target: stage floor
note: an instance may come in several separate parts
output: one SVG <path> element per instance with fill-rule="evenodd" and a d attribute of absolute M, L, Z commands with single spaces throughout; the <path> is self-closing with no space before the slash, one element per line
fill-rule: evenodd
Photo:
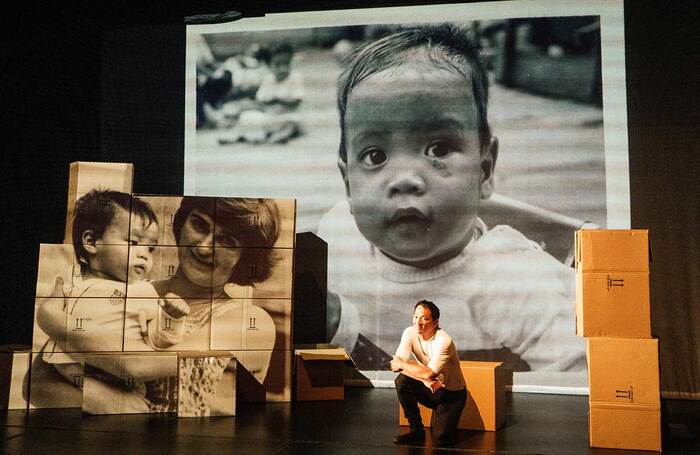
<path fill-rule="evenodd" d="M 239 405 L 237 417 L 192 419 L 149 415 L 81 416 L 79 409 L 62 410 L 12 411 L 0 417 L 0 453 L 15 454 L 32 453 L 69 454 L 174 454 L 187 453 L 284 454 L 403 454 L 450 453 L 518 455 L 527 454 L 563 454 L 624 455 L 653 452 L 594 449 L 588 448 L 587 419 L 587 396 L 552 395 L 517 393 L 507 394 L 507 418 L 505 426 L 497 432 L 459 431 L 457 444 L 449 448 L 433 448 L 428 435 L 424 447 L 395 446 L 392 442 L 393 435 L 406 429 L 398 427 L 397 404 L 394 389 L 346 388 L 346 399 L 342 401 Z M 666 435 L 664 443 L 664 454 L 700 453 L 698 402 L 671 402 Z"/>

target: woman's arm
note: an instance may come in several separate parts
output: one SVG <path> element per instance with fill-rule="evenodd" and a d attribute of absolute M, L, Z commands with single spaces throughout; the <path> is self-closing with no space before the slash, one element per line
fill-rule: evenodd
<path fill-rule="evenodd" d="M 87 356 L 86 362 L 95 367 L 103 370 L 125 381 L 133 380 L 137 382 L 143 382 L 166 377 L 177 375 L 177 353 L 170 354 L 115 354 L 107 355 L 103 354 Z"/>

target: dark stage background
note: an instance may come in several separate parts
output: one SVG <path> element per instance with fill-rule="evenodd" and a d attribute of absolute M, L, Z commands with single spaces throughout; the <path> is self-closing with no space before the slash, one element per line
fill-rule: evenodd
<path fill-rule="evenodd" d="M 185 16 L 236 10 L 249 17 L 271 12 L 421 4 L 416 1 L 321 1 L 303 5 L 288 1 L 228 2 L 114 2 L 94 4 L 67 2 L 48 7 L 36 1 L 21 4 L 19 13 L 5 19 L 2 61 L 4 148 L 2 155 L 2 280 L 2 314 L 0 321 L 0 343 L 31 343 L 32 317 L 39 243 L 61 243 L 65 218 L 69 162 L 81 160 L 133 162 L 136 166 L 134 192 L 177 194 L 183 193 Z M 700 398 L 700 200 L 698 196 L 700 125 L 697 102 L 700 97 L 700 51 L 692 43 L 697 40 L 698 8 L 689 0 L 671 2 L 625 2 L 627 96 L 632 227 L 651 229 L 653 266 L 651 277 L 653 333 L 660 338 L 662 389 L 682 398 Z"/>

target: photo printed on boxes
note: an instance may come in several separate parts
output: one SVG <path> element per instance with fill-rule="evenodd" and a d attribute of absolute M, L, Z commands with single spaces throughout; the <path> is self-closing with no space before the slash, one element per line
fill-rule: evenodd
<path fill-rule="evenodd" d="M 117 354 L 85 355 L 82 411 L 89 414 L 173 413 L 177 411 L 177 353 L 139 354 Z"/>
<path fill-rule="evenodd" d="M 235 415 L 235 387 L 236 359 L 231 353 L 223 353 L 202 352 L 190 354 L 180 354 L 178 360 L 178 417 L 198 417 Z"/>

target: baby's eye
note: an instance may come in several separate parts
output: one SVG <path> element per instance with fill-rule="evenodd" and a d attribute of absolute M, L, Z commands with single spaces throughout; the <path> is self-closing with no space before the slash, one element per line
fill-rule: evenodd
<path fill-rule="evenodd" d="M 387 159 L 385 152 L 378 148 L 373 147 L 366 150 L 361 154 L 360 159 L 363 165 L 370 167 L 375 167 L 384 163 Z"/>
<path fill-rule="evenodd" d="M 444 157 L 457 150 L 450 142 L 443 140 L 438 140 L 432 142 L 426 147 L 425 154 L 430 157 L 436 158 L 440 158 Z"/>
<path fill-rule="evenodd" d="M 129 240 L 128 244 L 132 246 L 136 246 L 138 245 L 138 241 L 136 240 Z"/>
<path fill-rule="evenodd" d="M 149 253 L 153 253 L 156 249 L 156 247 L 154 246 L 150 246 L 148 249 Z"/>

